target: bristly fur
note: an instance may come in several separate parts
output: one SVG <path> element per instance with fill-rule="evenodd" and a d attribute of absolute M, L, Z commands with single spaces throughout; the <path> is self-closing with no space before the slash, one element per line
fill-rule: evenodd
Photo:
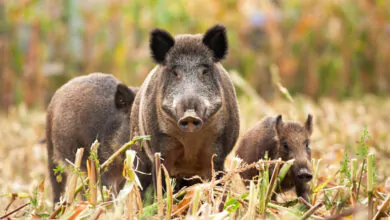
<path fill-rule="evenodd" d="M 90 153 L 89 147 L 97 139 L 100 143 L 98 154 L 99 161 L 102 163 L 108 159 L 118 148 L 129 141 L 130 125 L 130 112 L 137 89 L 132 90 L 123 84 L 111 74 L 95 73 L 87 75 L 76 77 L 68 82 L 56 91 L 52 98 L 47 111 L 46 133 L 49 171 L 50 179 L 53 191 L 53 202 L 59 202 L 60 196 L 65 190 L 67 172 L 62 174 L 63 178 L 63 182 L 57 182 L 56 177 L 52 170 L 67 159 L 74 161 L 77 148 L 86 146 L 81 166 L 81 170 L 86 170 L 86 165 L 85 161 Z M 114 188 L 113 192 L 117 193 L 124 180 L 122 177 L 122 156 L 119 156 L 117 160 L 110 165 L 109 171 L 102 174 L 102 184 Z"/>
<path fill-rule="evenodd" d="M 175 42 L 173 37 L 166 31 L 161 29 L 156 28 L 151 31 L 150 38 L 150 48 L 152 57 L 156 63 L 160 64 L 164 64 L 166 55 L 168 52 L 173 46 Z"/>
<path fill-rule="evenodd" d="M 298 175 L 301 169 L 305 169 L 310 172 L 311 170 L 311 154 L 310 149 L 306 143 L 310 143 L 310 137 L 312 130 L 312 117 L 310 114 L 305 123 L 302 125 L 296 122 L 287 121 L 283 121 L 281 114 L 276 117 L 267 117 L 263 119 L 247 132 L 242 137 L 236 152 L 239 157 L 249 164 L 264 158 L 265 152 L 268 152 L 269 158 L 274 159 L 280 158 L 284 161 L 295 159 L 294 163 L 287 175 L 281 184 L 281 191 L 287 190 L 295 186 L 296 192 L 298 196 L 302 196 L 305 200 L 309 201 L 309 185 L 304 181 L 299 180 Z M 246 180 L 249 180 L 258 175 L 258 171 L 254 167 L 239 174 Z"/>
<path fill-rule="evenodd" d="M 226 57 L 228 50 L 228 42 L 226 32 L 226 28 L 222 25 L 218 24 L 208 30 L 204 35 L 203 39 L 203 43 L 213 51 L 214 55 L 214 62 L 218 62 Z"/>
<path fill-rule="evenodd" d="M 176 35 L 173 41 L 169 34 L 164 31 L 156 29 L 151 34 L 151 55 L 160 65 L 150 72 L 140 89 L 131 112 L 131 137 L 142 135 L 151 135 L 151 140 L 143 143 L 142 148 L 134 147 L 138 150 L 139 162 L 138 170 L 144 173 L 154 173 L 153 153 L 161 152 L 163 163 L 171 176 L 176 178 L 177 182 L 176 188 L 192 185 L 194 181 L 187 181 L 186 178 L 196 175 L 204 179 L 210 179 L 212 175 L 210 162 L 213 154 L 218 155 L 213 159 L 215 172 L 223 171 L 224 161 L 234 146 L 239 134 L 239 110 L 234 86 L 227 72 L 218 61 L 226 56 L 227 45 L 226 32 L 224 26 L 215 26 L 204 34 L 186 34 Z M 180 120 L 190 114 L 202 123 L 202 127 L 195 132 L 187 132 L 180 124 Z M 139 177 L 143 188 L 156 181 L 155 176 L 141 175 Z M 156 45 L 162 42 L 162 46 Z"/>

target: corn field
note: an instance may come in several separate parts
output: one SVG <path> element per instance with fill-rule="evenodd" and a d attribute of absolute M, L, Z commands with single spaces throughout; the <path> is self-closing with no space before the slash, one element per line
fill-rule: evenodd
<path fill-rule="evenodd" d="M 278 94 L 270 84 L 272 80 L 271 66 L 278 66 L 284 84 L 292 94 L 305 94 L 317 99 L 324 95 L 337 98 L 358 97 L 365 93 L 384 95 L 389 93 L 390 69 L 389 63 L 390 37 L 390 2 L 385 0 L 368 1 L 364 0 L 267 0 L 263 1 L 243 0 L 218 1 L 212 0 L 187 1 L 161 0 L 104 1 L 98 0 L 83 1 L 69 0 L 55 1 L 43 0 L 17 0 L 13 1 L 0 1 L 0 41 L 2 58 L 0 62 L 2 80 L 0 84 L 1 100 L 1 108 L 6 110 L 10 106 L 24 102 L 30 107 L 45 106 L 56 89 L 72 77 L 93 72 L 103 72 L 112 73 L 129 85 L 137 86 L 141 83 L 154 64 L 150 60 L 148 46 L 150 29 L 157 27 L 165 29 L 174 34 L 187 33 L 202 33 L 214 24 L 221 23 L 227 27 L 230 47 L 228 58 L 224 63 L 226 68 L 238 71 L 267 101 L 277 98 Z"/>
<path fill-rule="evenodd" d="M 229 0 L 225 1 L 207 0 L 151 0 L 113 1 L 91 0 L 86 1 L 68 0 L 57 1 L 43 0 L 0 1 L 0 219 L 31 218 L 88 219 L 288 219 L 374 219 L 387 218 L 390 214 L 390 160 L 390 97 L 390 0 L 263 0 Z M 141 200 L 137 169 L 133 165 L 136 154 L 132 147 L 135 142 L 151 138 L 147 136 L 137 137 L 121 147 L 104 164 L 96 158 L 99 142 L 87 147 L 91 148 L 86 171 L 80 170 L 83 148 L 77 151 L 75 160 L 56 170 L 59 181 L 64 170 L 70 170 L 72 174 L 60 203 L 52 204 L 45 138 L 45 110 L 55 90 L 73 77 L 93 72 L 104 72 L 112 74 L 129 86 L 140 86 L 154 64 L 149 53 L 149 31 L 156 27 L 162 28 L 174 34 L 189 33 L 202 33 L 217 22 L 227 26 L 229 42 L 229 54 L 223 63 L 235 84 L 240 110 L 240 136 L 265 116 L 281 115 L 288 120 L 303 122 L 309 112 L 314 118 L 314 131 L 311 138 L 313 178 L 310 184 L 310 202 L 297 197 L 293 191 L 278 193 L 276 200 L 270 199 L 294 161 L 263 160 L 247 165 L 232 152 L 225 161 L 225 170 L 222 179 L 213 178 L 177 191 L 172 191 L 176 183 L 159 160 L 160 154 L 155 154 L 157 176 L 161 176 L 155 195 L 147 191 L 145 198 Z M 122 171 L 127 183 L 117 196 L 111 189 L 101 185 L 101 176 L 112 160 L 121 153 L 126 155 Z M 253 167 L 258 169 L 260 175 L 246 186 L 238 173 Z M 275 167 L 272 173 L 267 168 L 271 165 Z"/>

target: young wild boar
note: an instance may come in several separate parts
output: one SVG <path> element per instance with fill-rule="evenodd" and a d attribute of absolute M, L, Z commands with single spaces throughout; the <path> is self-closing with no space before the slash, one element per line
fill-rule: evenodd
<path fill-rule="evenodd" d="M 113 153 L 125 143 L 129 141 L 130 125 L 130 111 L 135 95 L 136 89 L 129 88 L 111 75 L 99 73 L 94 73 L 87 75 L 74 78 L 57 90 L 50 103 L 47 110 L 46 133 L 48 157 L 49 169 L 53 192 L 53 201 L 58 202 L 66 184 L 66 174 L 62 174 L 63 178 L 62 182 L 57 182 L 53 170 L 59 163 L 66 165 L 65 158 L 73 162 L 77 148 L 85 147 L 82 163 L 82 169 L 86 170 L 86 160 L 90 153 L 90 146 L 97 138 L 100 143 L 98 151 L 98 158 L 102 164 Z M 119 159 L 110 166 L 108 171 L 102 175 L 102 182 L 104 185 L 113 186 L 115 192 L 121 183 L 122 177 L 122 161 Z"/>
<path fill-rule="evenodd" d="M 139 135 L 151 135 L 151 140 L 144 143 L 142 149 L 138 154 L 140 158 L 138 169 L 149 174 L 154 168 L 152 162 L 154 153 L 161 152 L 163 163 L 171 176 L 176 178 L 180 184 L 186 185 L 182 178 L 197 175 L 205 179 L 211 179 L 211 159 L 213 154 L 217 155 L 214 159 L 214 167 L 216 171 L 222 171 L 224 162 L 227 155 L 232 149 L 238 137 L 239 129 L 239 120 L 235 89 L 228 74 L 219 62 L 225 58 L 228 48 L 225 26 L 217 25 L 210 29 L 203 35 L 179 35 L 174 38 L 166 31 L 158 29 L 152 30 L 150 42 L 151 56 L 158 65 L 150 73 L 141 87 L 135 99 L 131 114 L 131 137 Z M 150 176 L 140 174 L 141 185 L 145 188 L 150 184 L 152 180 Z"/>
<path fill-rule="evenodd" d="M 268 152 L 268 157 L 272 159 L 276 159 L 280 158 L 284 161 L 295 159 L 295 162 L 284 179 L 281 184 L 282 191 L 290 189 L 295 186 L 297 196 L 301 196 L 307 201 L 309 201 L 309 188 L 307 183 L 312 179 L 311 164 L 311 151 L 309 146 L 311 133 L 312 133 L 312 116 L 308 115 L 306 122 L 303 126 L 294 122 L 283 122 L 281 114 L 277 117 L 266 117 L 257 124 L 243 136 L 239 144 L 236 152 L 238 157 L 242 158 L 247 164 L 252 163 L 264 158 L 266 152 Z M 241 173 L 241 177 L 247 180 L 257 176 L 259 172 L 254 168 Z"/>

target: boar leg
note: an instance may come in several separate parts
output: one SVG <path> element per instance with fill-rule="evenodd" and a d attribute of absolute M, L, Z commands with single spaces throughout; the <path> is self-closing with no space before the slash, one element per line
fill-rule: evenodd
<path fill-rule="evenodd" d="M 103 173 L 101 176 L 102 185 L 104 185 L 108 188 L 112 186 L 112 190 L 115 196 L 116 195 L 117 195 L 124 185 L 125 181 L 125 180 L 122 176 L 122 169 L 123 169 L 122 165 L 112 165 L 114 166 L 109 166 L 109 167 L 108 171 Z"/>
<path fill-rule="evenodd" d="M 214 152 L 216 155 L 214 158 L 214 170 L 216 173 L 217 174 L 216 179 L 218 179 L 222 178 L 223 174 L 222 171 L 224 171 L 224 163 L 227 156 L 229 154 L 233 147 L 234 143 L 233 144 L 229 143 L 229 138 L 227 134 L 222 134 L 217 140 L 213 147 L 214 151 Z"/>
<path fill-rule="evenodd" d="M 65 190 L 67 176 L 65 172 L 61 174 L 62 178 L 62 182 L 57 182 L 57 178 L 55 174 L 54 175 L 54 170 L 58 165 L 54 160 L 54 151 L 53 153 L 54 148 L 52 140 L 50 135 L 47 135 L 47 151 L 48 159 L 47 157 L 49 168 L 50 182 L 51 182 L 53 197 L 53 205 L 58 202 L 60 201 L 61 193 L 63 193 Z"/>
<path fill-rule="evenodd" d="M 146 191 L 150 186 L 153 182 L 154 179 L 152 169 L 154 163 L 150 160 L 145 151 L 143 148 L 141 150 L 140 144 L 136 143 L 133 148 L 137 151 L 137 156 L 135 160 L 134 161 L 134 169 L 140 172 L 136 172 L 136 174 L 139 179 L 140 183 L 142 187 L 141 196 L 144 200 L 145 193 Z"/>
<path fill-rule="evenodd" d="M 170 164 L 175 161 L 171 161 L 167 154 L 170 150 L 176 143 L 175 139 L 162 133 L 157 133 L 153 134 L 153 133 L 149 136 L 151 136 L 151 141 L 149 141 L 149 146 L 153 152 L 153 160 L 150 164 L 151 168 L 150 169 L 152 174 L 153 192 L 154 190 L 153 195 L 156 196 L 157 188 L 156 167 L 156 165 L 154 159 L 154 153 L 160 152 L 161 154 L 161 163 L 165 166 L 169 173 L 170 169 Z M 163 192 L 166 188 L 165 180 L 165 176 L 163 170 L 161 170 L 161 176 L 162 180 L 161 180 Z"/>
<path fill-rule="evenodd" d="M 53 170 L 58 164 L 51 162 L 49 162 L 50 179 L 52 186 L 53 200 L 53 204 L 54 204 L 60 201 L 61 194 L 65 191 L 66 184 L 67 180 L 67 175 L 65 172 L 61 174 L 62 178 L 61 182 L 57 182 L 56 175 L 55 175 Z"/>
<path fill-rule="evenodd" d="M 53 205 L 58 202 L 60 201 L 61 192 L 62 193 L 63 193 L 65 189 L 67 178 L 67 176 L 65 172 L 61 174 L 62 178 L 62 180 L 61 182 L 57 182 L 57 180 L 54 170 L 58 165 L 58 164 L 54 162 L 53 157 L 53 152 L 52 143 L 49 143 L 49 140 L 48 143 L 50 145 L 48 148 L 48 165 L 50 177 L 50 181 L 52 186 Z"/>

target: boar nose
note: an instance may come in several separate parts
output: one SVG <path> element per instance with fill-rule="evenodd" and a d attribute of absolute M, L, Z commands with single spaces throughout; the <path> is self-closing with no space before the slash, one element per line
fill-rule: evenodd
<path fill-rule="evenodd" d="M 196 113 L 195 111 L 191 109 L 192 110 L 188 110 L 185 112 L 183 117 L 179 119 L 178 124 L 179 128 L 184 131 L 187 132 L 196 132 L 200 130 L 202 128 L 203 122 L 200 118 Z"/>
<path fill-rule="evenodd" d="M 304 168 L 302 169 L 300 169 L 297 174 L 298 179 L 303 182 L 307 182 L 311 180 L 312 178 L 312 174 L 308 169 Z"/>

